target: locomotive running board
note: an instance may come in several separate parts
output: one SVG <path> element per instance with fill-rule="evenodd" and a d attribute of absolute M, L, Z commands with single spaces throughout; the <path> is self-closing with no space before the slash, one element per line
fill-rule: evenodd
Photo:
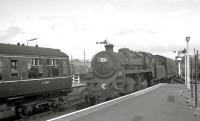
<path fill-rule="evenodd" d="M 84 109 L 80 110 L 67 114 L 54 118 L 47 120 L 48 121 L 54 121 L 62 118 L 67 117 L 67 119 L 65 118 L 67 121 L 70 120 L 68 121 L 73 120 L 79 118 L 85 115 L 87 115 L 93 112 L 95 112 L 99 110 L 105 109 L 105 108 L 116 104 L 124 101 L 131 98 L 141 95 L 156 89 L 163 86 L 168 85 L 164 83 L 159 83 L 161 84 L 158 84 L 154 86 L 138 91 L 124 96 L 118 98 L 105 102 L 89 107 Z"/>

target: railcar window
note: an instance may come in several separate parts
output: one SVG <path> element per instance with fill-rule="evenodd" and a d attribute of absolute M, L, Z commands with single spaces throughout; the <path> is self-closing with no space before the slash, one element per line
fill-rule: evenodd
<path fill-rule="evenodd" d="M 28 77 L 31 78 L 37 78 L 42 77 L 43 73 L 43 69 L 42 60 L 41 58 L 31 58 L 30 60 L 29 58 L 28 67 Z"/>
<path fill-rule="evenodd" d="M 0 61 L 0 80 L 2 80 L 2 76 L 3 64 L 1 60 Z"/>
<path fill-rule="evenodd" d="M 69 70 L 67 60 L 63 60 L 63 74 L 69 74 Z"/>
<path fill-rule="evenodd" d="M 18 74 L 17 62 L 19 61 L 15 60 L 11 60 L 11 75 L 13 76 L 17 76 Z"/>
<path fill-rule="evenodd" d="M 47 73 L 48 77 L 53 77 L 51 76 L 55 77 L 53 76 L 59 76 L 59 72 L 60 74 L 59 69 L 58 60 L 56 59 L 47 59 Z"/>

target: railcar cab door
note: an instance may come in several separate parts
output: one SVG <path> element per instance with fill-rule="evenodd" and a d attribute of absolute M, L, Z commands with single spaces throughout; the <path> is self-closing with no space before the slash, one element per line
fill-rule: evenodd
<path fill-rule="evenodd" d="M 9 60 L 7 64 L 11 66 L 6 66 L 10 68 L 7 68 L 9 72 L 8 74 L 7 72 L 7 78 L 8 76 L 7 80 L 12 81 L 21 79 L 22 77 L 19 73 L 19 66 L 20 68 L 19 63 L 20 62 L 18 58 L 13 57 L 8 59 Z"/>
<path fill-rule="evenodd" d="M 11 76 L 18 76 L 18 60 L 14 59 L 13 59 L 9 62 L 11 62 Z"/>
<path fill-rule="evenodd" d="M 6 69 L 7 69 L 5 73 L 6 73 L 7 77 L 6 81 L 7 80 L 11 81 L 22 80 L 27 79 L 28 72 L 27 71 L 28 66 L 27 63 L 27 58 L 15 57 L 9 57 L 8 60 L 6 58 L 7 62 L 5 62 L 6 64 Z"/>

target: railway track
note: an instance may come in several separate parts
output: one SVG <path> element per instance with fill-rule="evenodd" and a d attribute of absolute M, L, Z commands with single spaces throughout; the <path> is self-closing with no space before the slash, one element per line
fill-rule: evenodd
<path fill-rule="evenodd" d="M 16 121 L 41 121 L 49 119 L 47 118 L 52 118 L 56 116 L 68 113 L 75 111 L 76 111 L 85 107 L 86 107 L 85 102 L 82 91 L 85 87 L 83 85 L 81 86 L 74 87 L 72 92 L 66 97 L 61 98 L 59 99 L 64 99 L 56 105 L 55 106 L 49 105 L 44 105 L 43 107 L 36 109 L 30 113 L 29 113 L 25 115 L 18 115 L 16 114 L 12 117 L 8 117 L 10 118 L 3 119 L 3 121 L 11 121 L 9 120 Z"/>
<path fill-rule="evenodd" d="M 58 107 L 54 109 L 48 110 L 41 112 L 43 111 L 37 112 L 32 114 L 31 116 L 18 119 L 13 119 L 16 121 L 44 121 L 58 116 L 69 113 L 82 109 L 88 107 L 83 103 L 79 103 L 81 104 L 70 105 L 72 106 L 67 105 L 63 105 Z"/>

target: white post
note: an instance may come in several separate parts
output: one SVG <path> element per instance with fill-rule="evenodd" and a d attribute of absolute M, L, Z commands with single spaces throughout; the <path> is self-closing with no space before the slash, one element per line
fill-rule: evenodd
<path fill-rule="evenodd" d="M 180 64 L 180 60 L 178 63 L 178 74 L 180 77 L 181 71 Z"/>
<path fill-rule="evenodd" d="M 178 51 L 178 57 L 177 55 L 176 60 L 178 63 L 178 68 L 177 66 L 178 70 L 178 75 L 181 76 L 181 62 L 182 58 L 180 57 L 180 53 L 183 51 Z"/>
<path fill-rule="evenodd" d="M 189 43 L 190 37 L 186 37 L 187 47 L 187 89 L 190 89 L 190 70 L 189 65 L 190 67 L 189 61 L 190 63 L 189 58 Z"/>
<path fill-rule="evenodd" d="M 184 65 L 185 71 L 185 75 L 184 73 L 185 79 L 185 84 L 187 84 L 187 70 L 186 66 L 187 68 L 186 64 L 187 65 L 186 61 L 187 61 L 186 57 L 186 53 L 184 57 L 185 59 L 185 67 Z"/>

